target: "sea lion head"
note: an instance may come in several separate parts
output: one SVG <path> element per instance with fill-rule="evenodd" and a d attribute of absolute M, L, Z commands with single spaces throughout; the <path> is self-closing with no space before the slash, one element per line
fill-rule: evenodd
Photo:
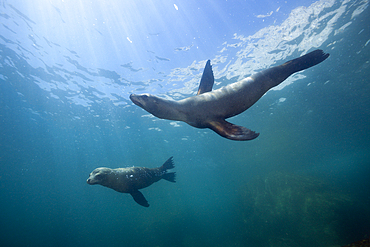
<path fill-rule="evenodd" d="M 159 118 L 162 118 L 171 119 L 171 112 L 173 111 L 173 107 L 177 104 L 175 101 L 163 99 L 153 95 L 149 94 L 145 93 L 147 94 L 132 94 L 131 93 L 130 98 L 133 103 Z"/>
<path fill-rule="evenodd" d="M 163 99 L 153 95 L 145 93 L 146 94 L 131 94 L 130 97 L 131 101 L 135 104 L 153 114 L 153 112 L 157 112 L 159 107 L 160 107 L 161 102 Z"/>
<path fill-rule="evenodd" d="M 99 167 L 101 168 L 97 168 L 91 172 L 88 179 L 87 178 L 87 183 L 90 185 L 101 184 L 99 185 L 104 185 L 108 178 L 108 176 L 111 172 L 112 174 L 112 169 L 104 167 Z"/>

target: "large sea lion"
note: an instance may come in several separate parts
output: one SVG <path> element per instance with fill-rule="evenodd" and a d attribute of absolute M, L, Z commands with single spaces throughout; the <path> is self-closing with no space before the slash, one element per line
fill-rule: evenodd
<path fill-rule="evenodd" d="M 281 65 L 264 70 L 242 80 L 213 91 L 212 90 L 214 79 L 210 61 L 208 60 L 202 77 L 197 95 L 182 100 L 176 101 L 164 99 L 150 94 L 140 94 L 142 95 L 131 94 L 130 98 L 132 102 L 155 116 L 159 118 L 172 120 L 183 121 L 194 127 L 201 128 L 209 128 L 224 137 L 233 140 L 251 140 L 256 138 L 259 134 L 247 128 L 229 123 L 225 119 L 235 116 L 245 111 L 255 103 L 270 89 L 278 85 L 294 73 L 311 67 L 320 63 L 330 56 L 321 50 L 315 50 L 305 55 L 287 62 Z"/>
<path fill-rule="evenodd" d="M 156 182 L 162 179 L 164 179 L 171 182 L 175 182 L 175 172 L 167 172 L 168 169 L 174 168 L 173 157 L 170 157 L 161 167 L 153 168 L 138 167 L 120 168 L 114 169 L 103 167 L 97 168 L 90 173 L 87 183 L 91 185 L 99 184 L 106 187 L 110 188 L 122 193 L 129 193 L 137 203 L 145 207 L 149 207 L 148 202 L 143 195 L 139 190 L 140 189 L 147 187 Z"/>

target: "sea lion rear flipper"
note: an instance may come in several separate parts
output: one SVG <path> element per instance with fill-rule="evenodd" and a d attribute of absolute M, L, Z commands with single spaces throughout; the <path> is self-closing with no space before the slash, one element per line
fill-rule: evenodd
<path fill-rule="evenodd" d="M 322 50 L 316 50 L 307 54 L 289 61 L 288 61 L 281 65 L 275 66 L 259 72 L 251 76 L 254 81 L 264 81 L 265 85 L 269 88 L 275 87 L 281 83 L 294 73 L 307 69 L 318 64 L 322 62 L 328 58 L 330 54 L 326 53 Z"/>
<path fill-rule="evenodd" d="M 220 120 L 210 121 L 209 123 L 210 127 L 208 127 L 220 135 L 226 138 L 233 140 L 240 140 L 238 141 L 251 140 L 256 138 L 260 135 L 257 133 L 249 129 L 242 126 L 235 125 L 226 121 L 227 120 L 221 119 Z"/>
<path fill-rule="evenodd" d="M 318 64 L 322 62 L 328 58 L 330 54 L 326 53 L 322 50 L 317 49 L 313 51 L 295 59 L 289 61 L 281 65 L 281 67 L 289 67 L 293 71 L 290 73 L 293 73 L 309 68 Z"/>
<path fill-rule="evenodd" d="M 140 191 L 136 190 L 136 191 L 130 193 L 133 198 L 135 201 L 136 202 L 142 206 L 146 207 L 150 207 L 149 206 L 148 202 Z"/>
<path fill-rule="evenodd" d="M 161 172 L 163 172 L 162 178 L 166 180 L 171 182 L 175 182 L 175 172 L 167 172 L 168 169 L 173 169 L 174 167 L 174 165 L 173 156 L 172 156 L 159 168 Z"/>
<path fill-rule="evenodd" d="M 172 156 L 162 165 L 161 170 L 166 171 L 166 170 L 174 168 L 174 165 L 173 156 Z"/>
<path fill-rule="evenodd" d="M 214 82 L 214 77 L 211 64 L 210 65 L 210 60 L 208 60 L 205 67 L 200 83 L 198 90 L 197 95 L 201 95 L 200 94 L 212 91 L 212 89 Z"/>

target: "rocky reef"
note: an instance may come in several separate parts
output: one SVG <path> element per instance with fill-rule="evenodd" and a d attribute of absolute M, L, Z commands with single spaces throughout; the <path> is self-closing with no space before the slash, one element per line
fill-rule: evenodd
<path fill-rule="evenodd" d="M 281 173 L 272 173 L 264 177 L 259 177 L 254 179 L 245 185 L 241 190 L 241 204 L 240 211 L 245 233 L 245 242 L 257 246 L 272 246 L 277 247 L 300 246 L 323 246 L 328 247 L 333 246 L 341 246 L 351 241 L 354 236 L 348 233 L 357 230 L 358 224 L 362 224 L 364 219 L 361 219 L 361 215 L 357 212 L 358 208 L 349 195 L 340 192 L 332 189 L 323 182 L 317 179 L 300 175 Z"/>

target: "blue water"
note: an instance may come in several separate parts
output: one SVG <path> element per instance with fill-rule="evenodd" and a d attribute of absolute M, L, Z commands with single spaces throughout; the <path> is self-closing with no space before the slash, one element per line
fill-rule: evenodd
<path fill-rule="evenodd" d="M 155 1 L 5 1 L 0 2 L 0 246 L 285 246 L 340 246 L 368 237 L 370 231 L 370 15 L 367 1 L 233 1 L 187 2 Z M 318 48 L 330 53 L 329 59 L 314 67 L 290 77 L 286 82 L 266 94 L 252 107 L 229 121 L 261 133 L 257 139 L 246 142 L 229 141 L 206 129 L 196 129 L 184 123 L 157 119 L 131 103 L 128 97 L 131 93 L 151 93 L 176 100 L 195 95 L 206 60 L 212 59 L 216 89 L 246 77 L 255 72 L 287 61 Z M 142 190 L 151 207 L 145 208 L 135 203 L 129 194 L 122 194 L 98 185 L 91 186 L 86 183 L 90 171 L 102 166 L 114 168 L 134 166 L 155 167 L 162 165 L 170 156 L 174 156 L 177 180 L 175 184 L 162 180 Z"/>

